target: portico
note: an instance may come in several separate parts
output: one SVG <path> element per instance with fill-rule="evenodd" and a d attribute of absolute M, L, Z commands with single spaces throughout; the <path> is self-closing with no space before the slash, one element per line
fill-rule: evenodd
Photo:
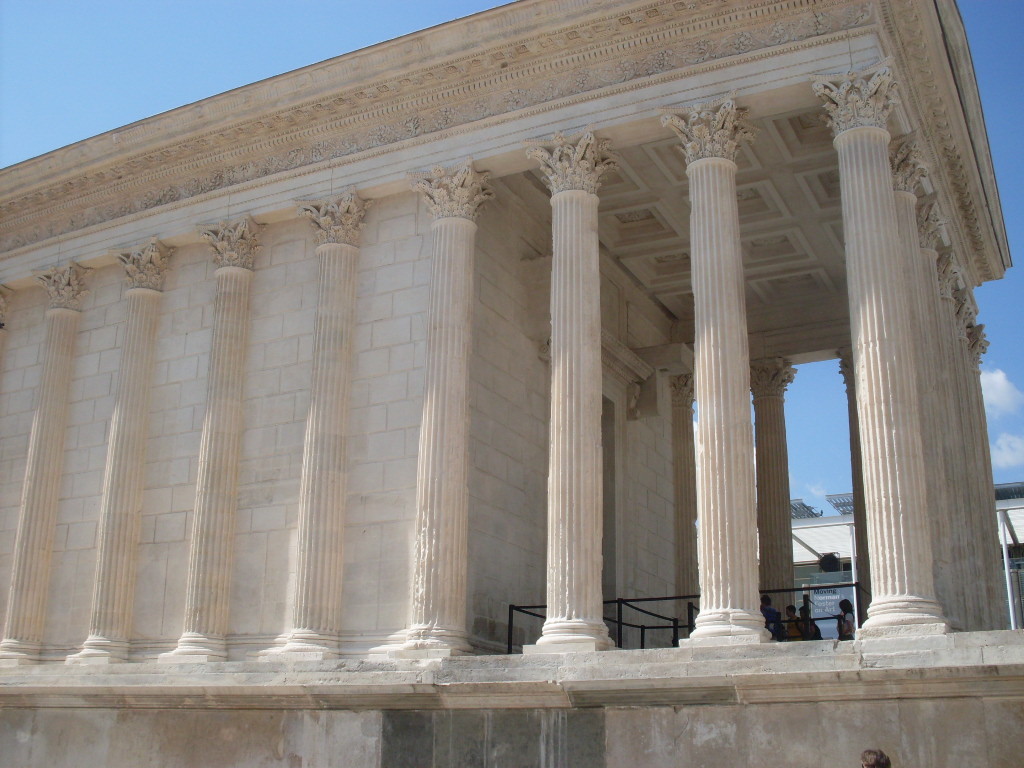
<path fill-rule="evenodd" d="M 0 571 L 9 588 L 0 665 L 151 663 L 177 685 L 196 669 L 258 660 L 260 680 L 301 663 L 328 670 L 356 661 L 399 676 L 421 664 L 461 670 L 453 657 L 503 652 L 509 603 L 546 602 L 540 635 L 515 637 L 532 680 L 551 654 L 594 653 L 615 659 L 601 604 L 610 597 L 701 594 L 695 631 L 674 652 L 690 660 L 768 641 L 758 595 L 793 586 L 784 397 L 799 364 L 833 359 L 847 380 L 860 576 L 872 593 L 859 643 L 919 640 L 967 657 L 969 643 L 935 636 L 1000 629 L 1000 570 L 991 511 L 991 469 L 977 366 L 986 344 L 973 289 L 1010 265 L 979 120 L 949 96 L 974 87 L 915 59 L 889 36 L 929 30 L 916 3 L 776 3 L 768 12 L 737 3 L 724 15 L 707 3 L 618 3 L 615 9 L 529 1 L 483 14 L 504 31 L 463 57 L 471 20 L 423 33 L 415 52 L 396 43 L 317 66 L 302 85 L 291 76 L 247 87 L 267 114 L 231 129 L 184 110 L 150 119 L 152 136 L 213 132 L 234 170 L 156 160 L 140 136 L 138 188 L 93 175 L 105 145 L 99 136 L 61 174 L 122 207 L 73 199 L 69 216 L 46 195 L 18 192 L 37 161 L 0 172 L 0 203 L 13 213 L 1 224 L 0 427 L 29 457 L 2 460 L 3 482 L 22 497 L 0 508 L 12 544 Z M 964 76 L 968 61 L 940 59 Z M 230 113 L 231 93 L 210 100 Z M 270 93 L 296 93 L 274 107 Z M 929 38 L 928 56 L 947 57 Z"/>

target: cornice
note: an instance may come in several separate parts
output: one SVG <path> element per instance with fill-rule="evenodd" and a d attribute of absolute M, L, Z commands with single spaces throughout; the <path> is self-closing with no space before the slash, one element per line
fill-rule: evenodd
<path fill-rule="evenodd" d="M 88 164 L 34 189 L 18 183 L 30 168 L 24 164 L 0 173 L 0 188 L 17 189 L 18 193 L 0 196 L 0 250 L 8 250 L 271 175 L 341 158 L 407 140 L 433 135 L 461 125 L 679 69 L 695 70 L 720 60 L 864 26 L 871 21 L 871 3 L 842 0 L 693 0 L 686 2 L 659 1 L 631 5 L 610 15 L 607 6 L 596 6 L 601 14 L 546 32 L 509 32 L 507 41 L 423 67 L 399 67 L 380 80 L 339 75 L 343 87 L 286 108 L 132 154 L 98 166 Z M 269 97 L 298 73 L 289 74 L 184 108 L 181 112 L 203 108 L 222 115 L 230 104 L 279 103 Z M 332 68 L 359 70 L 372 57 L 372 48 L 317 66 L 317 82 L 330 81 Z M 152 119 L 152 129 L 175 133 L 176 112 Z M 52 154 L 87 153 L 90 140 Z M 151 126 L 145 121 L 125 129 L 145 133 Z M 489 12 L 496 22 L 505 9 Z M 416 34 L 428 38 L 438 29 Z M 525 3 L 540 10 L 541 1 Z M 49 155 L 39 162 L 53 164 Z"/>
<path fill-rule="evenodd" d="M 949 6 L 944 0 L 937 3 L 920 0 L 880 0 L 882 25 L 890 39 L 890 53 L 898 68 L 901 97 L 905 105 L 912 105 L 920 124 L 919 137 L 930 157 L 930 173 L 944 211 L 951 214 L 948 226 L 959 251 L 965 253 L 973 283 L 1000 278 L 1010 261 L 993 177 L 987 186 L 978 163 L 983 163 L 991 176 L 991 162 L 981 119 L 981 109 L 969 62 L 955 62 L 947 46 L 949 34 L 964 33 L 958 18 L 954 30 L 949 10 L 940 16 L 939 6 Z M 969 124 L 982 124 L 982 135 L 975 142 Z M 977 121 L 966 113 L 962 100 L 966 96 L 970 108 L 977 111 Z M 944 90 L 942 82 L 948 82 L 952 87 Z"/>

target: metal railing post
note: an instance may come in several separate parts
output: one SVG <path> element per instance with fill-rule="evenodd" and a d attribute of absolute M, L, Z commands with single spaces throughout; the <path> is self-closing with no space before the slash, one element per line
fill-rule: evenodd
<path fill-rule="evenodd" d="M 516 606 L 510 604 L 508 610 L 507 641 L 507 654 L 511 655 L 513 651 L 513 642 L 514 634 L 513 630 L 514 622 L 514 615 Z"/>
<path fill-rule="evenodd" d="M 616 598 L 616 613 L 617 617 L 616 636 L 617 647 L 621 649 L 623 646 L 623 602 L 622 598 Z"/>

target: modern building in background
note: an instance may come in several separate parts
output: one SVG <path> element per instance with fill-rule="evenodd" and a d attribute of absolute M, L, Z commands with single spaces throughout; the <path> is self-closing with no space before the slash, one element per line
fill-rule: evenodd
<path fill-rule="evenodd" d="M 0 170 L 0 580 L 6 587 L 0 642 L 0 753 L 10 765 L 425 766 L 731 766 L 774 754 L 793 764 L 852 763 L 865 747 L 882 747 L 901 765 L 1017 765 L 1024 707 L 1024 633 L 1005 630 L 1005 585 L 978 368 L 986 343 L 973 290 L 1011 266 L 992 165 L 964 31 L 953 0 L 607 0 L 525 0 L 243 87 Z M 800 363 L 836 359 L 847 383 L 853 468 L 851 573 L 871 597 L 855 642 L 771 643 L 759 603 L 761 591 L 792 590 L 795 560 L 784 417 L 784 394 Z M 605 600 L 699 594 L 695 627 L 672 648 L 617 650 L 605 618 Z M 510 630 L 508 605 L 541 605 L 542 624 Z M 806 536 L 824 520 L 808 518 L 795 529 Z"/>

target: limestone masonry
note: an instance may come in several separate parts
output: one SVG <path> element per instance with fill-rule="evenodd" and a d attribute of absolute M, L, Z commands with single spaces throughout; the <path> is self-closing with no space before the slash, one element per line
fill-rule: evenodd
<path fill-rule="evenodd" d="M 0 170 L 0 586 L 0 764 L 12 766 L 620 766 L 735 766 L 777 753 L 790 765 L 856 765 L 861 749 L 883 748 L 898 766 L 1017 766 L 1024 732 L 1024 635 L 1008 627 L 978 364 L 987 346 L 973 289 L 1002 276 L 1011 262 L 964 28 L 952 0 L 524 0 L 207 99 Z M 799 364 L 836 359 L 849 392 L 860 626 L 855 641 L 772 642 L 759 606 L 761 592 L 794 587 L 784 401 Z M 649 631 L 640 650 L 638 629 L 609 626 L 607 600 L 685 595 L 700 609 L 690 632 L 684 602 L 646 604 L 682 618 L 681 640 Z M 510 630 L 509 605 L 542 605 L 543 621 L 519 614 Z"/>

